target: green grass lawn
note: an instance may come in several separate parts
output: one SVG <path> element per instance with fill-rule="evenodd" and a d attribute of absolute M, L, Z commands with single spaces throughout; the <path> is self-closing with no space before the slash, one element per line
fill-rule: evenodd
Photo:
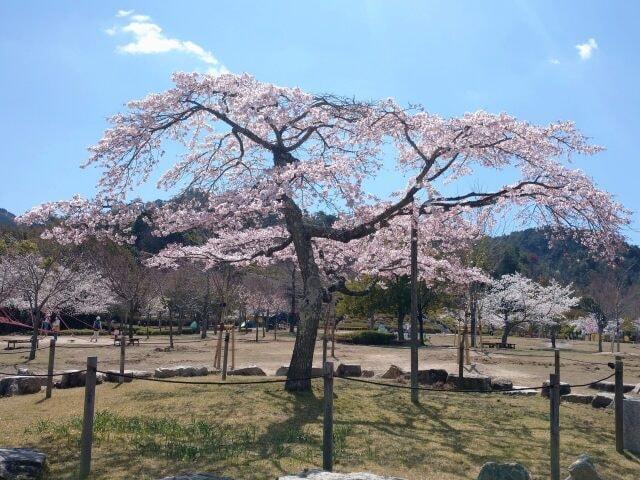
<path fill-rule="evenodd" d="M 250 386 L 191 386 L 153 383 L 138 380 L 121 386 L 106 384 L 97 386 L 97 395 L 92 479 L 154 479 L 184 471 L 203 471 L 228 475 L 238 479 L 263 479 L 321 466 L 322 410 L 321 381 L 316 381 L 313 393 L 295 396 L 284 391 L 281 384 Z M 351 383 L 336 379 L 334 408 L 336 459 L 336 471 L 369 471 L 381 474 L 392 474 L 408 479 L 474 479 L 485 461 L 517 461 L 527 466 L 535 478 L 548 479 L 548 401 L 541 398 L 513 398 L 498 394 L 468 394 L 437 392 L 421 392 L 421 404 L 412 405 L 408 391 Z M 52 400 L 43 400 L 44 394 L 0 399 L 0 424 L 2 446 L 33 446 L 48 453 L 52 478 L 76 478 L 84 389 L 55 390 Z M 613 413 L 581 405 L 561 404 L 561 456 L 564 479 L 568 465 L 581 453 L 587 452 L 597 461 L 600 473 L 608 480 L 640 478 L 640 464 L 635 457 L 616 454 L 614 446 Z"/>

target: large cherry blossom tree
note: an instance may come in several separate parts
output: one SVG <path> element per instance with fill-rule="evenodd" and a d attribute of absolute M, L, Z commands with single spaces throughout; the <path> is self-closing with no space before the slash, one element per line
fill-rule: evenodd
<path fill-rule="evenodd" d="M 386 255 L 384 242 L 370 244 L 368 238 L 415 210 L 424 218 L 434 219 L 466 214 L 473 209 L 486 209 L 493 216 L 518 209 L 524 221 L 571 228 L 580 234 L 580 240 L 592 250 L 610 254 L 620 227 L 627 223 L 627 212 L 580 171 L 568 168 L 565 162 L 573 156 L 599 152 L 569 121 L 538 127 L 505 114 L 478 112 L 445 119 L 418 108 L 405 109 L 392 100 L 365 102 L 263 83 L 248 75 L 203 75 L 195 73 L 175 73 L 173 88 L 129 103 L 126 112 L 111 117 L 111 127 L 92 149 L 86 164 L 103 169 L 96 197 L 41 205 L 25 215 L 22 221 L 37 222 L 55 216 L 65 218 L 49 235 L 63 241 L 79 242 L 90 236 L 128 241 L 130 224 L 144 208 L 143 202 L 129 200 L 139 184 L 156 178 L 166 151 L 182 153 L 161 176 L 158 185 L 174 194 L 174 199 L 152 213 L 158 235 L 201 228 L 214 232 L 207 242 L 187 252 L 217 262 L 242 263 L 294 255 L 302 277 L 303 298 L 299 306 L 300 321 L 286 386 L 289 390 L 310 389 L 310 380 L 296 380 L 309 377 L 322 303 L 330 286 L 325 282 L 322 255 L 338 256 L 343 248 L 348 252 L 353 241 L 380 248 L 372 253 L 378 260 Z M 394 158 L 397 169 L 409 179 L 404 189 L 387 198 L 378 198 L 366 190 L 367 181 L 380 175 L 384 159 Z M 472 177 L 482 170 L 504 170 L 517 176 L 494 189 L 466 188 L 462 177 Z M 332 225 L 316 222 L 310 212 L 321 208 L 335 213 L 339 220 Z M 454 241 L 453 229 L 446 229 L 441 245 Z M 182 195 L 197 190 L 198 195 Z"/>

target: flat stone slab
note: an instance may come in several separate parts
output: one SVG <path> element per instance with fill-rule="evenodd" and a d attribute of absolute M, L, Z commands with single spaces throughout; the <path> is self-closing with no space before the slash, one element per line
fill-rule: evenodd
<path fill-rule="evenodd" d="M 0 379 L 0 396 L 8 396 L 19 395 L 34 394 L 40 392 L 42 385 L 41 378 L 47 378 L 45 377 L 37 377 L 21 376 L 10 376 Z"/>
<path fill-rule="evenodd" d="M 304 472 L 298 475 L 289 475 L 278 477 L 278 480 L 295 480 L 299 479 L 318 480 L 403 480 L 398 477 L 381 476 L 365 472 L 349 473 L 325 472 L 324 471 L 312 470 L 313 471 Z"/>
<path fill-rule="evenodd" d="M 184 366 L 181 365 L 177 366 L 162 367 L 158 368 L 154 371 L 154 377 L 157 378 L 184 377 L 205 376 L 209 374 L 209 369 L 205 366 Z"/>
<path fill-rule="evenodd" d="M 570 403 L 583 404 L 591 404 L 594 398 L 594 395 L 572 393 L 567 395 L 561 396 L 561 401 Z"/>
<path fill-rule="evenodd" d="M 147 371 L 133 370 L 124 370 L 124 374 L 128 376 L 123 378 L 124 383 L 129 383 L 134 379 L 131 377 L 140 378 L 149 378 L 153 376 L 152 372 Z M 120 376 L 120 370 L 108 370 L 106 373 L 105 382 L 118 383 Z"/>
<path fill-rule="evenodd" d="M 504 391 L 503 390 L 502 394 L 512 396 L 535 396 L 539 394 L 538 390 L 532 389 L 527 389 L 522 386 L 518 386 L 516 385 L 512 387 L 516 390 Z"/>
<path fill-rule="evenodd" d="M 266 374 L 259 366 L 252 366 L 240 368 L 227 372 L 227 375 L 244 376 L 266 376 Z"/>
<path fill-rule="evenodd" d="M 609 392 L 615 392 L 615 382 L 609 381 L 603 381 L 601 382 L 597 382 L 589 386 L 589 388 L 602 391 Z M 626 393 L 630 392 L 634 390 L 635 386 L 634 384 L 623 384 L 623 392 Z"/>
<path fill-rule="evenodd" d="M 640 455 L 640 398 L 628 398 L 623 401 L 623 440 L 625 449 Z"/>
<path fill-rule="evenodd" d="M 566 382 L 560 382 L 560 388 L 559 388 L 561 397 L 562 396 L 567 395 L 571 393 L 571 385 Z M 550 383 L 548 380 L 543 382 L 543 387 L 541 390 L 541 395 L 546 398 L 549 398 Z"/>
<path fill-rule="evenodd" d="M 47 468 L 45 454 L 35 450 L 26 448 L 13 448 L 9 449 L 0 449 L 0 479 L 14 480 L 43 479 Z"/>

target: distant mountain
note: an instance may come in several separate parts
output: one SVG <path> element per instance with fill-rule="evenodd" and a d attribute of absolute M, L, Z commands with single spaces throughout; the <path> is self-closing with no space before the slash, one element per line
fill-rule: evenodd
<path fill-rule="evenodd" d="M 15 220 L 15 215 L 3 208 L 0 208 L 0 226 L 9 226 L 11 227 L 16 226 Z"/>
<path fill-rule="evenodd" d="M 541 280 L 553 278 L 564 284 L 573 283 L 576 288 L 585 289 L 591 284 L 594 276 L 606 274 L 611 268 L 608 263 L 591 255 L 584 246 L 572 240 L 559 240 L 550 244 L 547 232 L 541 229 L 528 229 L 523 231 L 517 231 L 503 236 L 488 238 L 486 248 L 487 268 L 496 276 L 517 271 L 535 280 Z M 627 273 L 629 283 L 640 284 L 640 247 L 627 244 L 618 263 L 619 267 Z"/>

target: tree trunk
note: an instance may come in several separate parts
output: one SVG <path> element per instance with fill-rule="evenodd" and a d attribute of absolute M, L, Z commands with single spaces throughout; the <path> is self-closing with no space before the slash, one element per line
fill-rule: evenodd
<path fill-rule="evenodd" d="M 475 348 L 477 343 L 476 341 L 477 321 L 477 305 L 475 289 L 473 283 L 470 288 L 470 333 L 471 347 Z"/>
<path fill-rule="evenodd" d="M 181 309 L 179 309 L 179 313 L 178 318 L 179 321 L 178 326 L 178 332 L 177 330 L 178 335 L 182 335 L 183 333 L 184 315 L 184 311 Z"/>
<path fill-rule="evenodd" d="M 291 282 L 291 309 L 289 319 L 289 332 L 294 334 L 294 328 L 296 317 L 296 284 L 295 279 L 296 269 L 295 265 L 292 269 Z"/>
<path fill-rule="evenodd" d="M 169 344 L 170 350 L 174 348 L 173 327 L 173 312 L 170 308 L 169 313 Z"/>
<path fill-rule="evenodd" d="M 598 352 L 601 353 L 603 352 L 603 338 L 602 340 L 603 328 L 598 327 Z"/>
<path fill-rule="evenodd" d="M 291 199 L 284 199 L 284 213 L 287 226 L 292 238 L 303 282 L 303 298 L 298 310 L 300 316 L 291 360 L 285 386 L 287 391 L 311 391 L 311 372 L 317 332 L 322 313 L 323 289 L 319 269 L 315 260 L 311 238 L 305 230 L 302 211 Z"/>
<path fill-rule="evenodd" d="M 413 402 L 418 402 L 418 392 L 417 388 L 418 384 L 418 327 L 417 323 L 418 319 L 418 301 L 417 297 L 418 267 L 418 243 L 417 220 L 414 214 L 412 219 L 411 234 L 411 290 L 410 294 L 411 306 L 410 331 L 410 369 L 412 393 L 411 398 Z"/>
<path fill-rule="evenodd" d="M 425 345 L 424 336 L 424 315 L 422 311 L 421 305 L 418 311 L 419 333 L 419 339 L 420 345 L 424 346 Z"/>
<path fill-rule="evenodd" d="M 374 328 L 375 317 L 373 312 L 369 315 L 368 324 L 368 328 L 371 330 L 375 329 Z"/>
<path fill-rule="evenodd" d="M 40 311 L 36 310 L 34 313 L 32 310 L 32 319 L 33 329 L 31 339 L 31 346 L 29 356 L 29 360 L 34 360 L 36 356 L 36 353 L 38 341 L 38 337 L 40 326 Z"/>
<path fill-rule="evenodd" d="M 510 322 L 505 320 L 501 341 L 501 346 L 506 349 L 507 344 L 508 336 L 513 326 Z"/>
<path fill-rule="evenodd" d="M 556 347 L 556 330 L 552 325 L 550 334 L 551 338 L 551 345 L 554 350 Z"/>

